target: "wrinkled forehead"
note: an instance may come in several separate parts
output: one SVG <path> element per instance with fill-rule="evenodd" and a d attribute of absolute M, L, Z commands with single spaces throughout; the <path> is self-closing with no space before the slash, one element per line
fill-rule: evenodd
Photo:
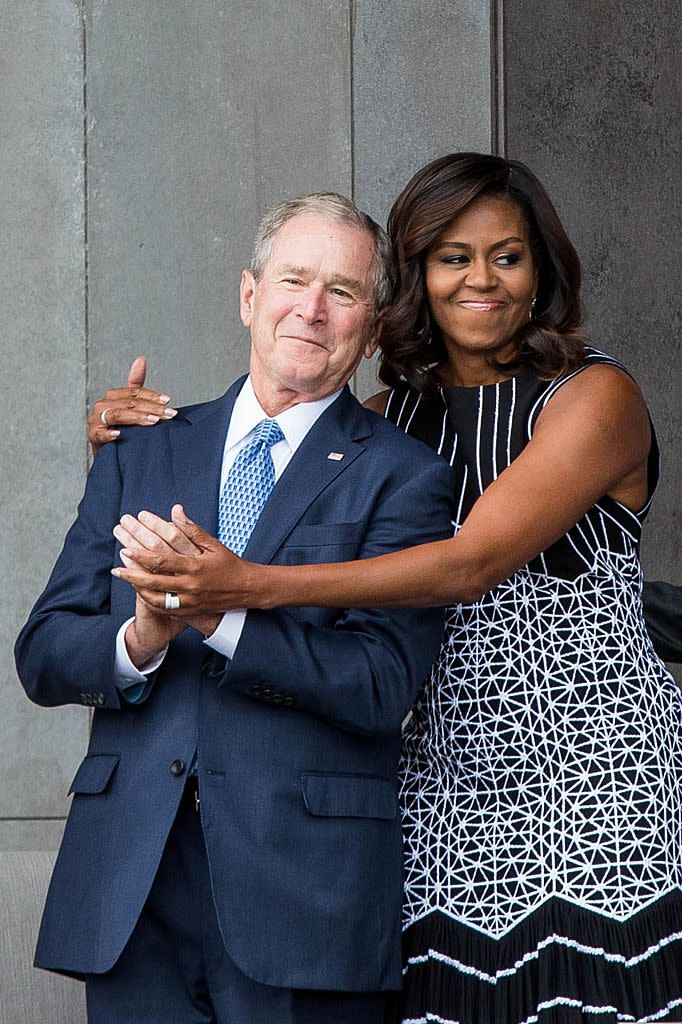
<path fill-rule="evenodd" d="M 282 264 L 314 267 L 321 264 L 345 276 L 351 275 L 357 278 L 370 280 L 374 271 L 375 256 L 374 241 L 369 231 L 363 227 L 327 215 L 308 213 L 300 213 L 286 221 L 272 237 L 266 266 L 271 267 Z"/>

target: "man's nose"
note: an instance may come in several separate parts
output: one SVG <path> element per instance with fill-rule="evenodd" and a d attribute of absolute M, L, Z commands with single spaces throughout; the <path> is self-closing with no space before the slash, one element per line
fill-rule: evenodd
<path fill-rule="evenodd" d="M 327 310 L 326 293 L 324 287 L 315 285 L 309 285 L 301 296 L 297 311 L 298 315 L 307 323 L 311 324 L 313 323 L 326 322 L 327 316 Z"/>
<path fill-rule="evenodd" d="M 474 288 L 485 289 L 492 287 L 495 283 L 495 278 L 494 269 L 486 258 L 480 258 L 472 261 L 468 269 L 465 280 L 467 285 Z"/>

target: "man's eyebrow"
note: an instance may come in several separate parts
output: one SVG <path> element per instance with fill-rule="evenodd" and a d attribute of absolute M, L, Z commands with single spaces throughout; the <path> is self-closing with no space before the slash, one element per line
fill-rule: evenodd
<path fill-rule="evenodd" d="M 357 291 L 363 288 L 362 282 L 354 278 L 343 275 L 334 275 L 326 280 L 326 284 L 339 285 Z M 299 277 L 306 279 L 310 276 L 310 268 L 289 264 L 282 264 L 275 269 L 278 276 L 284 274 Z"/>
<path fill-rule="evenodd" d="M 434 245 L 436 250 L 448 248 L 455 248 L 467 250 L 471 249 L 470 245 L 466 243 L 453 240 L 446 240 Z M 501 240 L 497 241 L 487 248 L 490 251 L 502 247 L 510 243 L 514 242 L 523 244 L 523 239 L 517 236 L 510 236 Z"/>
<path fill-rule="evenodd" d="M 310 273 L 309 268 L 291 264 L 282 264 L 275 267 L 275 272 L 278 276 L 284 274 L 300 277 L 305 277 Z"/>

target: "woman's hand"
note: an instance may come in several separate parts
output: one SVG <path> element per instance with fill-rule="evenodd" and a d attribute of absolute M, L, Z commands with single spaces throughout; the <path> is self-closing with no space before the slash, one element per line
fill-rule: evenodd
<path fill-rule="evenodd" d="M 112 573 L 132 585 L 148 606 L 165 612 L 165 593 L 175 593 L 180 599 L 180 609 L 165 613 L 183 619 L 190 624 L 214 622 L 213 631 L 222 613 L 233 608 L 254 607 L 254 595 L 247 596 L 251 565 L 241 559 L 186 517 L 182 505 L 174 505 L 169 523 L 154 514 L 144 511 L 136 517 L 125 515 L 113 533 L 124 546 L 121 555 L 125 568 L 113 568 Z"/>
<path fill-rule="evenodd" d="M 168 405 L 170 397 L 157 391 L 144 387 L 147 366 L 145 357 L 139 356 L 133 362 L 130 368 L 126 387 L 109 389 L 99 401 L 95 403 L 88 419 L 88 438 L 95 455 L 101 446 L 116 439 L 120 432 L 114 428 L 119 425 L 153 426 L 162 419 L 169 419 L 176 415 L 177 410 Z"/>

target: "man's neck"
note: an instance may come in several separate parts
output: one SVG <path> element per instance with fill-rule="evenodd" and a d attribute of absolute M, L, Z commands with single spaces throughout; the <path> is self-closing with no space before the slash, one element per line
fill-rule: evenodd
<path fill-rule="evenodd" d="M 293 389 L 260 380 L 251 372 L 251 382 L 254 393 L 260 405 L 269 418 L 273 418 L 295 405 L 317 401 L 326 397 L 336 391 L 339 387 L 329 388 L 322 388 L 313 392 L 300 392 Z"/>

